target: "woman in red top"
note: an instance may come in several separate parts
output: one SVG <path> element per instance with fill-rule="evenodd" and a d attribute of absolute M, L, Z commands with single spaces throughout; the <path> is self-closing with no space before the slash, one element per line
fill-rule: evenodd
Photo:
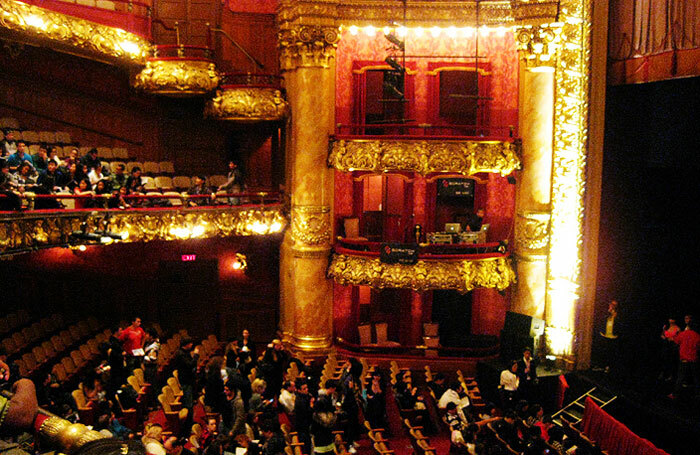
<path fill-rule="evenodd" d="M 664 325 L 661 335 L 662 343 L 661 356 L 662 354 L 661 362 L 662 370 L 659 376 L 659 379 L 671 382 L 677 370 L 678 358 L 678 346 L 674 341 L 676 337 L 681 330 L 677 324 L 675 318 L 668 318 L 668 324 Z"/>

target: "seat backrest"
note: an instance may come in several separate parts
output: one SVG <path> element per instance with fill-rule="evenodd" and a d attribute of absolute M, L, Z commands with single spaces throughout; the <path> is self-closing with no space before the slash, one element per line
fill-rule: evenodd
<path fill-rule="evenodd" d="M 169 379 L 168 377 L 167 383 L 170 388 L 174 394 L 178 395 L 183 392 L 182 391 L 179 384 L 178 380 L 174 377 L 170 377 Z"/>
<path fill-rule="evenodd" d="M 358 327 L 358 331 L 361 345 L 367 345 L 372 344 L 372 340 L 371 327 L 370 325 L 361 325 L 359 326 Z"/>
<path fill-rule="evenodd" d="M 131 173 L 132 169 L 136 167 L 138 167 L 142 169 L 143 171 L 143 164 L 140 162 L 134 161 L 130 161 L 126 163 L 126 169 L 127 173 Z"/>
<path fill-rule="evenodd" d="M 26 130 L 22 132 L 22 139 L 26 142 L 36 143 L 39 142 L 39 136 L 37 132 L 35 131 L 30 130 Z"/>
<path fill-rule="evenodd" d="M 101 159 L 106 160 L 111 160 L 114 158 L 112 148 L 108 147 L 98 147 L 98 155 Z"/>
<path fill-rule="evenodd" d="M 172 161 L 163 161 L 159 162 L 159 171 L 160 173 L 173 174 L 175 173 L 174 164 Z"/>
<path fill-rule="evenodd" d="M 156 187 L 162 189 L 172 189 L 173 187 L 173 182 L 171 178 L 166 176 L 159 176 L 154 179 Z"/>
<path fill-rule="evenodd" d="M 155 175 L 160 173 L 159 164 L 156 162 L 151 161 L 147 161 L 143 163 L 143 167 L 142 168 L 143 172 L 148 174 Z"/>
<path fill-rule="evenodd" d="M 0 118 L 0 128 L 7 129 L 7 128 L 14 129 L 19 129 L 20 126 L 18 120 L 14 118 L 10 117 L 2 117 L 4 118 Z"/>
<path fill-rule="evenodd" d="M 175 188 L 182 189 L 186 189 L 190 187 L 191 185 L 191 181 L 190 177 L 184 176 L 177 176 L 172 179 L 172 183 Z"/>
<path fill-rule="evenodd" d="M 377 339 L 377 343 L 380 343 L 388 341 L 388 323 L 384 322 L 383 323 L 379 323 L 375 324 L 376 335 Z"/>
<path fill-rule="evenodd" d="M 129 157 L 127 149 L 122 147 L 114 147 L 112 150 L 113 156 L 114 158 L 119 160 L 128 161 Z"/>
<path fill-rule="evenodd" d="M 424 336 L 433 337 L 437 337 L 439 333 L 439 324 L 437 323 L 423 323 L 423 334 Z"/>
<path fill-rule="evenodd" d="M 169 413 L 173 412 L 172 411 L 170 404 L 165 397 L 164 394 L 159 394 L 157 398 L 162 407 L 164 412 Z"/>
<path fill-rule="evenodd" d="M 79 389 L 75 389 L 71 394 L 75 401 L 78 408 L 86 408 L 88 404 L 83 392 Z"/>
<path fill-rule="evenodd" d="M 131 375 L 127 378 L 127 382 L 138 394 L 141 390 L 141 388 L 139 384 L 138 385 L 138 380 L 132 375 Z"/>
<path fill-rule="evenodd" d="M 162 387 L 162 393 L 165 398 L 169 404 L 171 404 L 175 402 L 175 395 L 173 391 L 170 386 L 167 385 Z"/>
<path fill-rule="evenodd" d="M 68 144 L 71 143 L 71 137 L 69 133 L 61 131 L 57 131 L 56 134 L 56 142 L 64 144 Z"/>

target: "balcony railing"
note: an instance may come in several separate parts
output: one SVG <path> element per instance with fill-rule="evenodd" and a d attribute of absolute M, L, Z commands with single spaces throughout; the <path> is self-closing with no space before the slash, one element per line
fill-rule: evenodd
<path fill-rule="evenodd" d="M 448 140 L 452 139 L 477 138 L 481 140 L 501 140 L 514 137 L 515 131 L 513 126 L 488 126 L 466 125 L 442 125 L 407 123 L 379 123 L 375 124 L 337 124 L 335 138 L 341 139 L 378 137 L 384 139 L 439 139 Z"/>

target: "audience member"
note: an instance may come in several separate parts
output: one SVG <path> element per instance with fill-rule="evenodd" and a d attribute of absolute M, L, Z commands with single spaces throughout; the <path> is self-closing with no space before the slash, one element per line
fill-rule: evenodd
<path fill-rule="evenodd" d="M 196 379 L 197 362 L 199 358 L 199 347 L 193 348 L 193 342 L 191 338 L 187 337 L 183 337 L 180 342 L 180 348 L 176 353 L 172 362 L 173 368 L 178 371 L 178 377 L 183 393 L 182 402 L 183 406 L 191 411 L 193 406 L 193 396 Z"/>
<path fill-rule="evenodd" d="M 9 167 L 12 172 L 17 171 L 22 164 L 27 163 L 33 170 L 33 162 L 32 158 L 29 154 L 25 142 L 19 141 L 17 144 L 17 151 L 6 158 Z"/>
<path fill-rule="evenodd" d="M 212 193 L 211 189 L 206 185 L 206 179 L 203 175 L 199 175 L 194 177 L 194 184 L 188 189 L 187 194 L 193 196 L 210 196 Z M 211 201 L 210 201 L 209 197 L 197 197 L 189 200 L 189 206 L 196 206 L 209 205 Z"/>
<path fill-rule="evenodd" d="M 240 193 L 243 189 L 243 174 L 235 161 L 231 160 L 228 165 L 227 181 L 218 187 L 216 191 L 225 191 L 228 193 Z M 240 197 L 229 197 L 229 204 L 236 205 L 240 204 Z"/>
<path fill-rule="evenodd" d="M 15 139 L 15 135 L 14 131 L 10 130 L 4 130 L 4 138 L 1 143 L 0 152 L 0 157 L 8 157 L 13 154 L 17 152 L 18 148 L 17 143 Z"/>
<path fill-rule="evenodd" d="M 146 333 L 141 326 L 141 318 L 136 316 L 133 320 L 131 325 L 123 329 L 120 329 L 115 336 L 118 339 L 123 343 L 123 347 L 126 359 L 126 364 L 128 371 L 141 367 L 144 355 L 144 346 L 146 337 Z"/>
<path fill-rule="evenodd" d="M 87 173 L 97 168 L 101 168 L 102 166 L 100 159 L 98 157 L 98 150 L 95 148 L 91 148 L 86 155 L 81 158 L 80 161 L 81 164 L 87 167 Z"/>

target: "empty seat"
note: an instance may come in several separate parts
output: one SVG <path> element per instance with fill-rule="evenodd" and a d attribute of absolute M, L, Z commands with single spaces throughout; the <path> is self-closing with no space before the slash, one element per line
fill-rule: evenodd
<path fill-rule="evenodd" d="M 34 143 L 38 143 L 39 141 L 39 136 L 37 132 L 35 131 L 29 130 L 25 130 L 22 134 L 22 139 L 26 142 Z"/>
<path fill-rule="evenodd" d="M 169 161 L 161 161 L 159 164 L 159 171 L 160 173 L 169 174 L 174 174 L 175 172 L 174 166 L 173 162 Z"/>
<path fill-rule="evenodd" d="M 180 189 L 188 189 L 191 185 L 191 181 L 190 177 L 184 176 L 177 176 L 172 179 L 172 183 L 175 188 Z"/>
<path fill-rule="evenodd" d="M 169 177 L 163 176 L 159 176 L 154 179 L 156 187 L 162 190 L 169 190 L 173 188 L 173 182 L 171 178 Z"/>
<path fill-rule="evenodd" d="M 56 140 L 57 143 L 66 144 L 70 144 L 71 142 L 71 137 L 69 133 L 61 131 L 57 131 L 55 134 Z"/>
<path fill-rule="evenodd" d="M 14 118 L 10 117 L 3 117 L 5 118 L 0 118 L 0 128 L 7 129 L 19 129 L 20 126 L 18 120 Z"/>
<path fill-rule="evenodd" d="M 40 141 L 46 143 L 55 143 L 56 141 L 56 136 L 54 132 L 48 131 L 42 131 L 38 133 Z"/>
<path fill-rule="evenodd" d="M 111 148 L 107 147 L 98 147 L 98 155 L 101 159 L 108 160 L 112 160 L 113 158 L 113 153 Z"/>
<path fill-rule="evenodd" d="M 210 186 L 214 187 L 218 187 L 222 185 L 227 182 L 227 180 L 226 176 L 222 175 L 212 175 L 211 177 L 210 175 L 208 182 Z"/>
<path fill-rule="evenodd" d="M 112 161 L 110 165 L 111 171 L 114 173 L 119 165 L 123 165 L 126 166 L 126 164 L 124 162 L 120 161 Z"/>
<path fill-rule="evenodd" d="M 64 366 L 60 363 L 53 365 L 51 372 L 53 372 L 52 373 L 60 383 L 66 382 L 69 379 Z"/>
<path fill-rule="evenodd" d="M 145 163 L 144 161 L 142 168 L 143 172 L 154 176 L 160 173 L 159 166 L 159 164 L 155 162 L 151 161 L 146 161 Z"/>
<path fill-rule="evenodd" d="M 116 6 L 114 2 L 105 0 L 96 0 L 96 7 L 99 8 L 114 11 L 116 10 Z"/>
<path fill-rule="evenodd" d="M 132 169 L 136 167 L 138 167 L 142 169 L 143 171 L 143 165 L 141 162 L 131 161 L 126 163 L 126 171 L 129 173 L 131 173 Z"/>
<path fill-rule="evenodd" d="M 142 177 L 142 182 L 146 190 L 157 190 L 157 187 L 154 178 L 149 176 L 144 176 L 146 177 Z"/>
<path fill-rule="evenodd" d="M 117 147 L 113 147 L 112 151 L 114 158 L 115 159 L 127 161 L 129 158 L 128 152 L 126 148 Z"/>

